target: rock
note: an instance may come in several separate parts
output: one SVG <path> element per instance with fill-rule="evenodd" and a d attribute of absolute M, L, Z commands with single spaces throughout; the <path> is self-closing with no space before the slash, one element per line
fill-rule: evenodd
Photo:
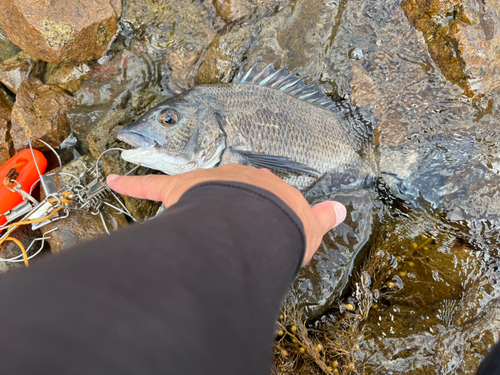
<path fill-rule="evenodd" d="M 322 77 L 324 81 L 333 75 L 333 65 L 325 51 L 328 51 L 338 30 L 340 20 L 336 18 L 340 10 L 336 2 L 323 3 L 311 0 L 305 0 L 286 7 L 272 16 L 264 18 L 253 24 L 244 24 L 241 28 L 235 27 L 221 36 L 215 38 L 209 48 L 204 62 L 201 66 L 195 82 L 199 83 L 228 82 L 240 67 L 249 68 L 256 63 L 267 64 L 275 61 L 275 67 L 289 66 L 289 71 L 301 70 L 303 74 L 316 80 Z M 332 85 L 326 84 L 323 88 L 326 93 L 332 93 Z"/>
<path fill-rule="evenodd" d="M 11 122 L 11 113 L 14 102 L 6 92 L 0 88 L 0 167 L 4 163 L 11 157 L 14 155 L 14 150 L 10 134 Z"/>
<path fill-rule="evenodd" d="M 8 262 L 0 261 L 0 275 L 12 270 L 25 267 L 22 255 L 22 251 L 16 243 L 12 241 L 5 241 L 0 247 L 0 258 L 7 259 L 18 257 L 15 262 Z M 20 226 L 9 236 L 20 240 L 27 252 L 28 257 L 36 253 L 42 245 L 42 243 L 38 241 L 29 250 L 29 247 L 34 239 L 42 237 L 40 230 L 32 231 L 30 226 Z M 44 255 L 43 253 L 47 247 L 45 242 L 41 255 L 40 253 L 34 258 L 29 260 L 30 264 L 37 260 Z"/>
<path fill-rule="evenodd" d="M 90 73 L 90 67 L 85 63 L 77 63 L 79 64 L 69 63 L 57 65 L 48 63 L 47 66 L 44 78 L 44 83 L 57 86 L 73 94 L 80 89 L 82 80 L 88 78 Z"/>
<path fill-rule="evenodd" d="M 196 57 L 200 51 L 204 51 L 217 34 L 216 30 L 223 26 L 223 22 L 218 16 L 211 2 L 203 1 L 178 0 L 165 11 L 164 4 L 143 0 L 125 1 L 122 17 L 120 21 L 120 35 L 103 58 L 97 61 L 88 63 L 90 73 L 82 80 L 80 89 L 74 93 L 76 104 L 69 114 L 75 132 L 84 145 L 87 136 L 99 120 L 113 110 L 127 108 L 135 93 L 150 89 L 155 96 L 169 94 L 170 74 L 174 77 L 192 77 L 198 68 Z M 180 55 L 188 56 L 195 55 L 187 64 L 178 60 Z M 173 78 L 172 85 L 175 91 L 182 83 L 179 78 Z M 200 54 L 199 61 L 203 60 Z"/>
<path fill-rule="evenodd" d="M 226 83 L 230 82 L 240 65 L 244 55 L 249 48 L 251 41 L 250 37 L 255 27 L 251 26 L 244 26 L 226 34 L 220 36 L 216 36 L 208 48 L 205 58 L 198 71 L 195 81 L 198 84 L 206 84 L 223 82 Z"/>
<path fill-rule="evenodd" d="M 146 89 L 146 90 L 134 92 L 131 97 L 130 104 L 131 108 L 134 110 L 136 117 L 141 115 L 145 113 L 156 98 L 157 97 L 154 91 L 150 89 Z"/>
<path fill-rule="evenodd" d="M 28 145 L 28 137 L 35 137 L 41 138 L 52 146 L 57 147 L 62 141 L 68 137 L 71 131 L 70 122 L 66 115 L 67 110 L 74 104 L 74 99 L 59 88 L 51 85 L 44 85 L 40 80 L 32 78 L 26 81 L 21 85 L 12 112 L 12 128 L 11 133 L 15 149 L 18 150 Z"/>
<path fill-rule="evenodd" d="M 5 34 L 1 29 L 0 32 L 0 62 L 1 62 L 14 56 L 21 51 L 21 49 L 9 41 Z"/>
<path fill-rule="evenodd" d="M 227 22 L 231 22 L 252 16 L 260 18 L 275 11 L 275 7 L 283 7 L 289 4 L 290 0 L 258 0 L 254 1 L 246 0 L 215 0 L 214 3 L 218 15 Z"/>
<path fill-rule="evenodd" d="M 346 220 L 336 228 L 325 235 L 322 245 L 309 264 L 301 269 L 291 288 L 298 299 L 300 307 L 304 307 L 306 320 L 311 320 L 317 317 L 335 305 L 349 283 L 350 277 L 358 259 L 364 256 L 369 248 L 371 236 L 376 229 L 381 215 L 382 205 L 377 199 L 375 194 L 367 189 L 361 189 L 353 192 L 339 193 L 327 198 L 338 201 L 346 206 L 348 214 Z"/>
<path fill-rule="evenodd" d="M 106 58 L 88 64 L 90 71 L 83 76 L 80 87 L 74 94 L 76 104 L 69 114 L 73 128 L 79 139 L 85 142 L 87 137 L 99 119 L 105 116 L 111 110 L 125 108 L 134 92 L 142 91 L 155 84 L 158 80 L 159 71 L 157 69 L 157 64 L 152 64 L 148 56 L 144 54 L 144 51 L 131 48 L 132 50 L 111 51 Z M 58 78 L 54 77 L 58 83 L 62 81 Z M 71 85 L 79 82 L 67 82 Z"/>
<path fill-rule="evenodd" d="M 464 3 L 458 0 L 448 0 L 444 1 L 436 0 L 405 0 L 401 5 L 410 23 L 417 29 L 422 32 L 428 46 L 429 53 L 444 75 L 449 81 L 460 86 L 467 96 L 484 95 L 500 87 L 500 61 L 498 57 L 498 51 L 500 47 L 500 36 L 498 32 L 500 25 L 500 2 L 496 0 L 486 0 L 482 3 Z"/>
<path fill-rule="evenodd" d="M 97 158 L 107 149 L 118 147 L 119 148 L 130 149 L 130 146 L 120 141 L 116 138 L 118 132 L 123 129 L 131 123 L 133 119 L 129 112 L 122 110 L 117 110 L 111 112 L 102 119 L 98 123 L 87 138 L 90 150 L 93 156 Z M 160 205 L 160 203 L 123 196 L 126 206 L 132 215 L 137 219 L 142 221 L 153 217 Z M 103 155 L 102 159 L 104 164 L 103 164 L 106 175 L 113 174 L 123 175 L 130 171 L 135 165 L 127 163 L 119 156 L 119 152 L 115 151 Z M 141 167 L 131 175 L 141 175 L 145 174 L 158 173 L 147 168 Z"/>
<path fill-rule="evenodd" d="M 177 49 L 168 51 L 166 54 L 164 62 L 168 67 L 170 71 L 168 84 L 170 89 L 177 93 L 179 93 L 193 87 L 196 75 L 205 55 L 205 51 L 197 50 L 188 50 L 182 47 Z"/>
<path fill-rule="evenodd" d="M 11 41 L 30 54 L 46 62 L 57 63 L 65 61 L 81 62 L 100 58 L 107 49 L 114 38 L 118 29 L 118 22 L 122 9 L 122 2 L 118 0 L 95 0 L 91 2 L 84 2 L 77 0 L 61 0 L 39 1 L 35 2 L 23 0 L 5 0 L 0 3 L 0 21 L 6 34 Z"/>
<path fill-rule="evenodd" d="M 32 57 L 27 52 L 21 52 L 16 55 L 4 61 L 0 65 L 0 80 L 12 93 L 17 93 L 21 84 L 29 78 L 31 77 L 40 78 L 43 72 L 44 66 L 43 62 L 42 62 L 37 59 Z"/>
<path fill-rule="evenodd" d="M 99 215 L 93 215 L 89 212 L 72 210 L 68 217 L 62 219 L 49 224 L 41 228 L 42 233 L 46 233 L 58 227 L 58 229 L 46 235 L 51 237 L 49 241 L 52 253 L 59 253 L 71 247 L 102 235 L 106 235 L 106 230 Z M 128 226 L 128 223 L 124 215 L 106 206 L 102 211 L 106 226 L 110 232 Z M 63 166 L 62 172 L 69 173 L 79 176 L 85 173 L 85 166 L 95 162 L 95 159 L 87 155 L 77 160 Z M 55 182 L 58 188 L 74 183 L 74 179 L 67 175 L 56 175 Z M 112 204 L 117 204 L 110 197 L 109 202 Z M 87 176 L 88 181 L 91 177 Z"/>
<path fill-rule="evenodd" d="M 52 238 L 48 240 L 52 253 L 59 253 L 77 245 L 103 235 L 107 235 L 101 219 L 99 215 L 93 215 L 87 212 L 81 211 L 72 211 L 68 217 L 50 224 L 41 229 L 45 232 L 54 228 L 59 228 L 49 234 Z M 116 216 L 111 209 L 105 208 L 103 215 L 107 224 L 108 230 L 113 231 L 128 224 L 123 214 L 120 215 L 120 221 L 116 220 Z"/>

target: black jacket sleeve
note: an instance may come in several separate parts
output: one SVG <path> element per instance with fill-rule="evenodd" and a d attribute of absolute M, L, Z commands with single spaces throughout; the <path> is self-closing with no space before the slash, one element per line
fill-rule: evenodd
<path fill-rule="evenodd" d="M 0 282 L 0 374 L 197 374 L 268 374 L 270 366 L 274 323 L 280 302 L 299 268 L 304 254 L 305 240 L 301 222 L 289 207 L 271 193 L 245 184 L 218 182 L 197 185 L 184 194 L 178 203 L 159 217 L 141 225 L 134 225 L 113 235 L 103 237 L 4 278 Z"/>

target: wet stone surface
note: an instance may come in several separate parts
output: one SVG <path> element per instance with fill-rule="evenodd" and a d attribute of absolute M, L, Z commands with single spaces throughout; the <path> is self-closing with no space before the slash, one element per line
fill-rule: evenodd
<path fill-rule="evenodd" d="M 0 82 L 4 84 L 12 93 L 17 93 L 22 83 L 31 77 L 36 78 L 41 78 L 44 68 L 44 63 L 24 52 L 19 52 L 18 54 L 0 63 Z"/>
<path fill-rule="evenodd" d="M 12 99 L 8 93 L 4 90 L 0 88 L 0 166 L 5 162 L 12 156 L 14 151 L 12 141 L 10 134 L 11 122 L 11 113 L 13 104 L 14 104 Z"/>
<path fill-rule="evenodd" d="M 276 10 L 289 4 L 290 0 L 259 0 L 255 1 L 243 0 L 217 0 L 213 2 L 218 15 L 226 22 L 232 22 L 242 20 L 261 18 L 272 13 Z"/>
<path fill-rule="evenodd" d="M 432 1 L 406 0 L 400 4 L 411 25 L 422 32 L 429 49 L 429 53 L 448 81 L 458 85 L 463 88 L 466 95 L 470 96 L 487 94 L 500 87 L 500 61 L 498 57 L 498 50 L 500 46 L 500 23 L 499 4 L 497 0 L 486 1 L 482 3 L 466 3 L 454 0 L 448 1 Z"/>
<path fill-rule="evenodd" d="M 10 58 L 14 56 L 18 53 L 21 52 L 20 48 L 18 47 L 9 40 L 6 36 L 4 32 L 0 28 L 0 62 L 1 62 Z"/>
<path fill-rule="evenodd" d="M 304 317 L 308 320 L 314 319 L 326 311 L 338 304 L 339 297 L 343 294 L 349 284 L 351 274 L 365 256 L 369 248 L 372 233 L 377 230 L 382 214 L 382 203 L 378 201 L 377 197 L 371 190 L 361 189 L 354 192 L 336 194 L 327 198 L 343 203 L 346 207 L 348 212 L 346 220 L 323 238 L 322 245 L 309 264 L 301 269 L 293 285 L 292 290 L 305 310 Z M 315 205 L 324 199 L 311 202 Z"/>
<path fill-rule="evenodd" d="M 48 63 L 46 69 L 44 76 L 44 83 L 51 85 L 55 85 L 73 94 L 80 89 L 82 80 L 88 77 L 90 69 L 87 63 L 81 63 L 75 64 L 71 63 L 61 64 L 52 64 Z"/>
<path fill-rule="evenodd" d="M 118 0 L 95 0 L 83 6 L 79 0 L 52 0 L 48 2 L 41 2 L 6 0 L 0 3 L 0 21 L 8 38 L 25 51 L 44 61 L 55 63 L 59 63 L 63 61 L 73 61 L 78 62 L 100 58 L 114 37 L 118 29 L 118 21 L 122 8 L 122 3 Z"/>
<path fill-rule="evenodd" d="M 11 134 L 14 146 L 17 151 L 27 146 L 29 137 L 35 137 L 43 139 L 53 147 L 59 146 L 69 135 L 71 131 L 70 121 L 66 115 L 68 109 L 73 105 L 74 101 L 72 97 L 56 86 L 46 85 L 36 78 L 32 78 L 21 85 L 12 112 L 12 123 Z"/>

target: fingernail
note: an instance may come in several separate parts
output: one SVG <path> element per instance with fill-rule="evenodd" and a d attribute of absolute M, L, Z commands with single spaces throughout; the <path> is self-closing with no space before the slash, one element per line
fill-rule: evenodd
<path fill-rule="evenodd" d="M 345 207 L 341 203 L 335 202 L 334 208 L 336 215 L 336 224 L 334 225 L 338 225 L 341 223 L 345 220 L 347 212 Z"/>
<path fill-rule="evenodd" d="M 117 178 L 121 176 L 114 174 L 110 174 L 112 175 L 108 175 L 107 178 L 107 183 L 111 182 Z"/>

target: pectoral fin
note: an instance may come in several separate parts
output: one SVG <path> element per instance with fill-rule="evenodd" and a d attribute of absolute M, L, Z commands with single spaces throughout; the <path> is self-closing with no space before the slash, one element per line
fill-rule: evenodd
<path fill-rule="evenodd" d="M 247 165 L 253 166 L 257 168 L 266 168 L 278 172 L 289 174 L 299 174 L 304 175 L 319 176 L 320 172 L 302 163 L 294 161 L 292 159 L 285 157 L 269 155 L 249 151 L 233 150 L 231 152 L 237 153 L 242 161 Z"/>

